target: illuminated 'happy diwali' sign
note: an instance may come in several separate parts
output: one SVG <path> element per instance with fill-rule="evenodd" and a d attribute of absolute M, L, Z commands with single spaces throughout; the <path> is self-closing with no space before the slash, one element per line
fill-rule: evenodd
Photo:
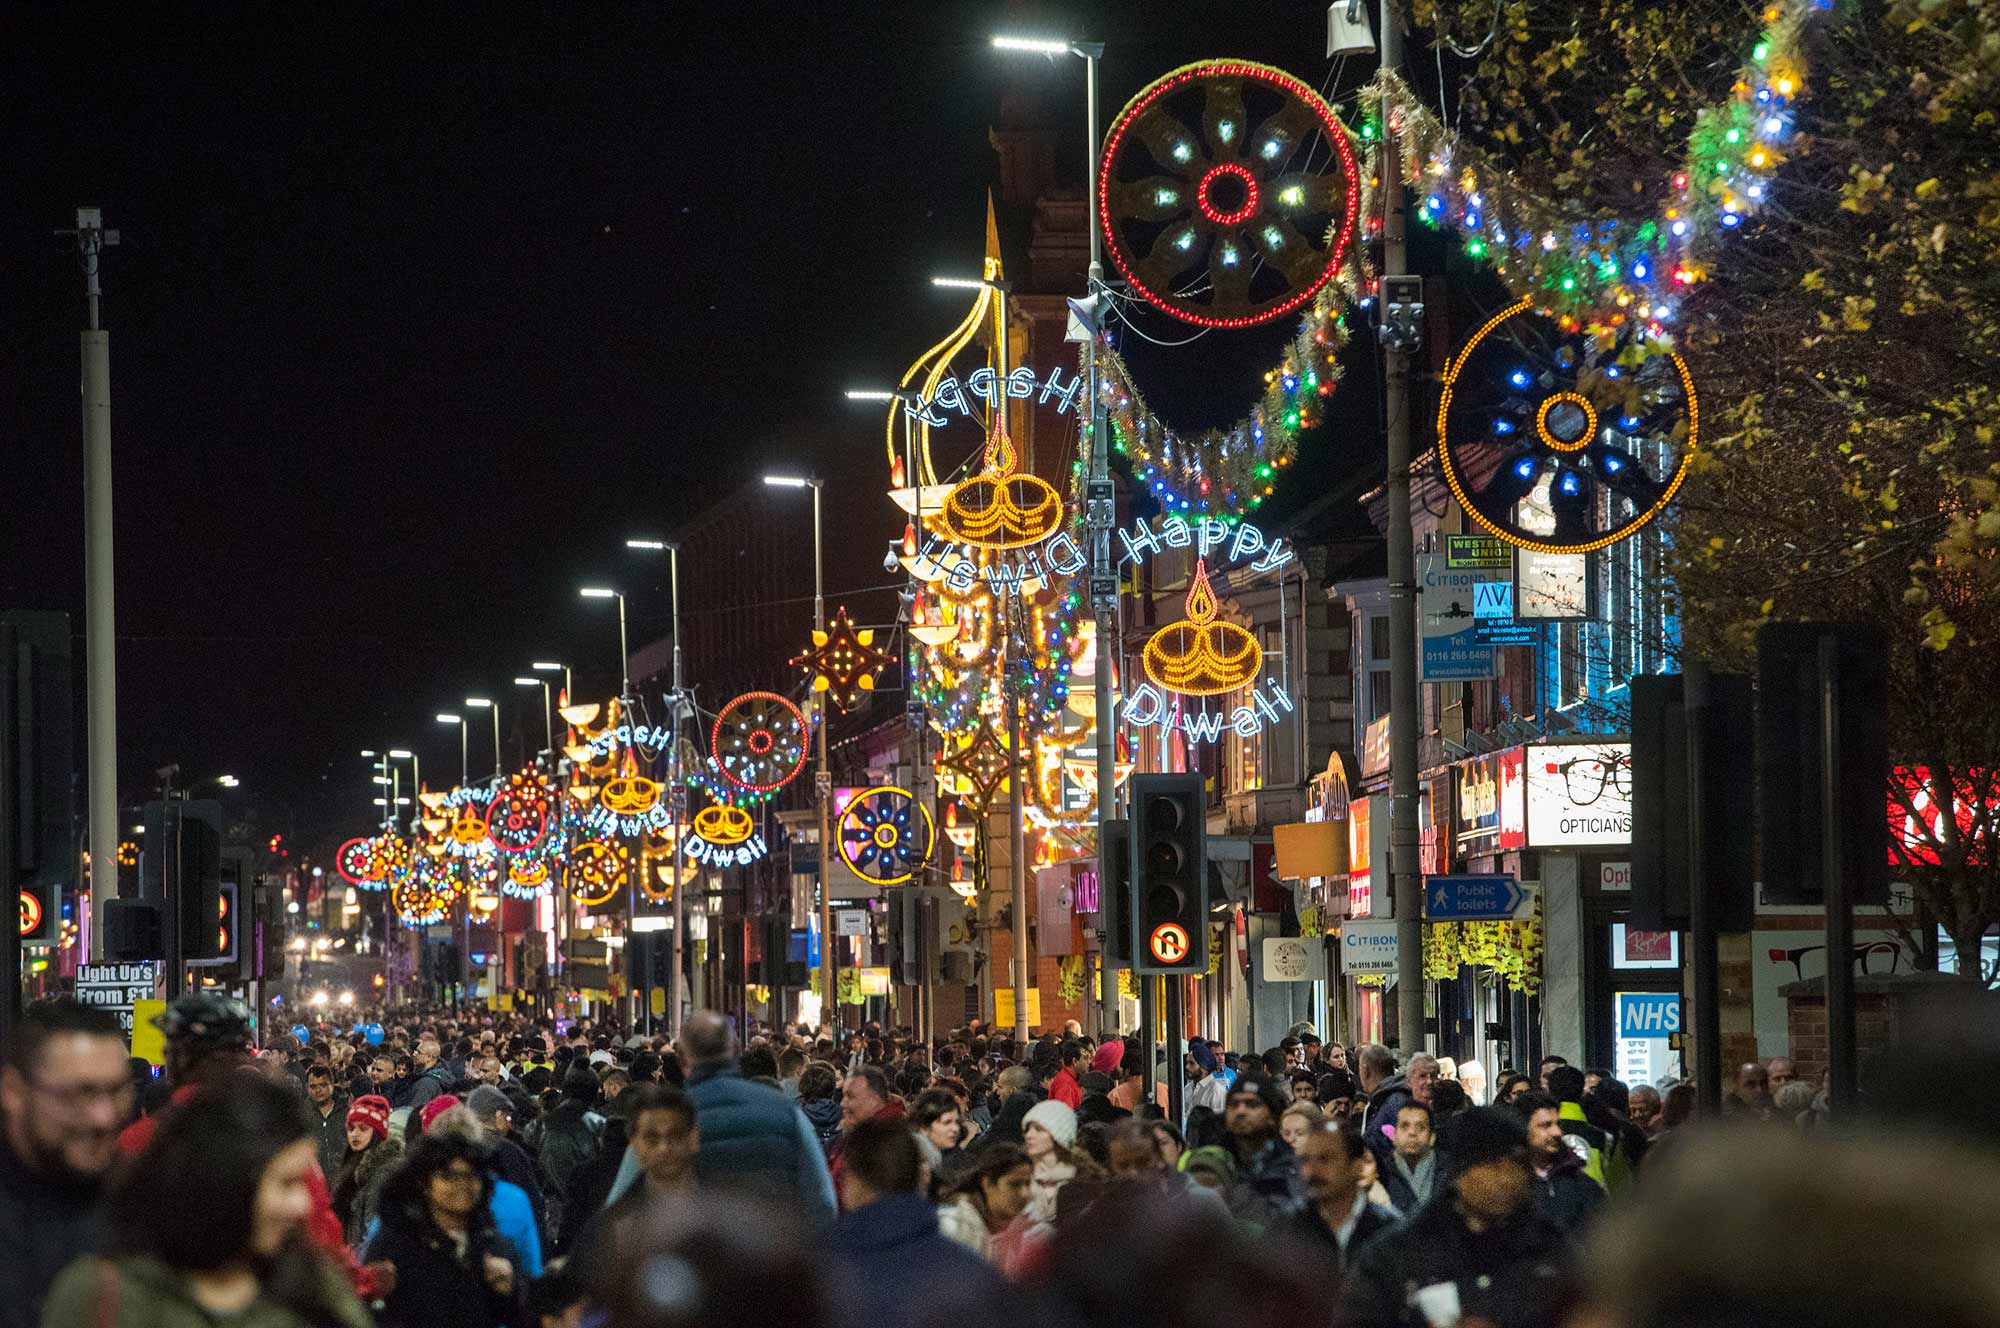
<path fill-rule="evenodd" d="M 930 397 L 904 409 L 906 413 L 930 426 L 939 427 L 951 422 L 945 411 L 957 411 L 964 419 L 973 419 L 976 399 L 997 406 L 1003 395 L 1021 400 L 1035 395 L 1042 406 L 1054 401 L 1059 414 L 1080 408 L 1085 389 L 1080 375 L 1065 383 L 1060 367 L 1050 369 L 1045 379 L 1038 379 L 1033 369 L 1019 366 L 1003 377 L 990 366 L 982 366 L 962 380 L 955 376 L 943 379 Z"/>

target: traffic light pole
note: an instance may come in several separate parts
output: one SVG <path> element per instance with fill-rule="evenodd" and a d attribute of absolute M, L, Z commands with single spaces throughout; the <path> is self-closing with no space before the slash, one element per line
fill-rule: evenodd
<path fill-rule="evenodd" d="M 100 910 L 105 900 L 117 895 L 118 801 L 116 722 L 113 503 L 108 334 L 101 326 L 100 258 L 104 246 L 117 243 L 117 232 L 104 230 L 99 209 L 78 208 L 75 235 L 86 283 L 89 327 L 80 334 L 85 467 L 85 614 L 88 838 L 93 908 Z M 92 951 L 101 954 L 103 927 L 91 927 Z"/>
<path fill-rule="evenodd" d="M 1822 750 L 1820 790 L 1822 834 L 1821 841 L 1825 926 L 1827 1042 L 1831 1105 L 1837 1119 L 1843 1119 L 1856 1101 L 1857 1046 L 1856 1042 L 1852 898 L 1844 859 L 1841 794 L 1841 697 L 1840 636 L 1828 630 L 1818 638 L 1818 653 L 1821 709 L 1819 731 Z"/>
<path fill-rule="evenodd" d="M 1384 343 L 1387 430 L 1388 586 L 1391 656 L 1391 794 L 1390 861 L 1398 953 L 1397 1007 L 1399 1044 L 1406 1053 L 1425 1049 L 1420 860 L 1417 818 L 1418 730 L 1421 719 L 1417 661 L 1416 602 L 1410 484 L 1412 457 L 1409 349 Z M 1406 274 L 1405 237 L 1406 214 L 1392 111 L 1385 91 L 1382 112 L 1383 281 Z M 1381 69 L 1399 71 L 1402 58 L 1401 28 L 1395 0 L 1382 0 L 1379 44 Z"/>
<path fill-rule="evenodd" d="M 1721 1099 L 1720 992 L 1718 934 L 1714 883 L 1707 878 L 1705 767 L 1707 759 L 1706 744 L 1712 695 L 1710 667 L 1704 661 L 1690 660 L 1684 665 L 1683 690 L 1686 754 L 1689 921 L 1694 1015 L 1696 1103 L 1702 1116 L 1713 1118 L 1719 1114 Z"/>

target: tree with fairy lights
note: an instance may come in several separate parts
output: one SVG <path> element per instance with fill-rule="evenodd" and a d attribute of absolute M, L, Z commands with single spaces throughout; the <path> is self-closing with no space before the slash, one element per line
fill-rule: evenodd
<path fill-rule="evenodd" d="M 1765 7 L 1751 31 L 1736 0 L 1595 0 L 1529 5 L 1509 0 L 1475 58 L 1454 61 L 1462 79 L 1448 108 L 1461 149 L 1439 186 L 1418 200 L 1418 216 L 1453 229 L 1514 288 L 1581 322 L 1663 305 L 1673 340 L 1703 388 L 1704 433 L 1679 504 L 1664 518 L 1668 565 L 1688 654 L 1748 669 L 1758 626 L 1773 620 L 1869 621 L 1890 630 L 1892 775 L 1886 794 L 1895 872 L 1967 957 L 2000 916 L 2000 713 L 1991 692 L 2000 668 L 2000 336 L 2000 144 L 1991 107 L 2000 85 L 2000 12 L 1975 0 L 1785 0 Z M 1495 243 L 1488 216 L 1469 226 L 1460 174 L 1468 160 L 1504 165 L 1481 195 L 1566 200 L 1537 223 L 1555 242 Z M 1449 50 L 1477 47 L 1497 13 L 1488 0 L 1427 0 L 1414 13 Z M 1648 260 L 1662 240 L 1681 242 L 1669 266 Z"/>

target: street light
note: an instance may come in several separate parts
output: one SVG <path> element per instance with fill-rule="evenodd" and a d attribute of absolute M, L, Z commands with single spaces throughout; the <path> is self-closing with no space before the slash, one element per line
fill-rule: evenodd
<path fill-rule="evenodd" d="M 548 661 L 538 661 L 531 664 L 531 669 L 536 672 L 561 672 L 564 676 L 564 684 L 561 698 L 566 705 L 574 701 L 570 665 Z"/>
<path fill-rule="evenodd" d="M 579 591 L 581 597 L 589 599 L 616 599 L 618 603 L 620 634 L 621 676 L 620 701 L 624 701 L 630 695 L 629 666 L 626 620 L 626 602 L 623 594 L 613 589 L 601 587 L 582 587 Z"/>
<path fill-rule="evenodd" d="M 420 794 L 423 790 L 420 759 L 414 751 L 406 749 L 390 749 L 385 754 L 388 761 L 397 761 L 408 760 L 412 766 L 412 781 L 413 793 Z M 398 781 L 400 776 L 400 771 L 395 771 Z"/>
<path fill-rule="evenodd" d="M 950 289 L 969 289 L 976 290 L 986 288 L 989 284 L 986 280 L 945 276 L 933 276 L 930 280 L 934 287 Z"/>
<path fill-rule="evenodd" d="M 512 682 L 518 687 L 539 687 L 542 692 L 545 727 L 545 750 L 553 754 L 552 723 L 550 712 L 550 699 L 548 685 L 545 680 L 534 677 L 515 677 Z"/>
<path fill-rule="evenodd" d="M 500 776 L 502 767 L 501 756 L 500 725 L 497 703 L 490 699 L 469 697 L 463 703 L 470 708 L 485 709 L 491 711 L 495 764 L 494 771 L 496 779 Z"/>
<path fill-rule="evenodd" d="M 461 715 L 449 713 L 441 713 L 436 716 L 437 723 L 444 725 L 455 725 L 459 728 L 461 739 L 461 788 L 469 782 L 468 741 L 466 734 L 466 723 Z"/>
<path fill-rule="evenodd" d="M 829 820 L 831 793 L 827 718 L 823 701 L 819 704 L 816 788 L 818 847 L 821 864 L 819 878 L 820 987 L 823 1019 L 831 1029 L 833 1016 L 838 1012 L 830 902 L 831 858 Z M 823 587 L 822 482 L 819 478 L 767 473 L 762 480 L 768 486 L 793 489 L 811 488 L 813 499 L 814 564 L 814 621 L 816 633 L 824 633 L 826 626 Z"/>
<path fill-rule="evenodd" d="M 1102 828 L 1106 819 L 1115 816 L 1115 743 L 1112 727 L 1111 669 L 1104 664 L 1116 631 L 1117 590 L 1111 551 L 1111 530 L 1115 514 L 1108 459 L 1109 428 L 1104 418 L 1097 359 L 1099 332 L 1093 323 L 1085 337 L 1085 399 L 1089 407 L 1085 485 L 1086 528 L 1089 538 L 1091 597 L 1100 662 L 1096 670 L 1094 734 L 1100 860 L 1105 852 Z M 1099 63 L 1105 44 L 1064 38 L 996 34 L 991 38 L 994 49 L 1052 57 L 1071 53 L 1085 61 L 1086 197 L 1097 177 L 1099 152 Z M 1089 256 L 1084 304 L 1094 311 L 1103 298 L 1104 284 L 1100 227 L 1088 224 Z M 1102 947 L 1099 1002 L 1108 1018 L 1117 1010 L 1116 966 L 1107 959 L 1113 949 L 1107 941 Z M 1171 1110 L 1180 1108 L 1179 1075 L 1170 1073 Z M 1144 1092 L 1152 1092 L 1153 1062 L 1149 1051 L 1144 1058 Z M 1017 1037 L 1025 1037 L 1026 1011 L 1016 1002 Z"/>
<path fill-rule="evenodd" d="M 677 845 L 685 839 L 682 819 L 686 805 L 684 778 L 681 766 L 680 724 L 685 701 L 679 614 L 678 543 L 639 538 L 626 539 L 628 549 L 669 553 L 671 612 L 672 665 L 670 786 L 674 792 L 675 840 Z M 683 891 L 677 887 L 671 899 L 672 934 L 670 938 L 666 1003 L 669 1035 L 678 1036 L 680 1021 L 680 981 L 684 911 Z M 650 1026 L 650 999 L 641 1002 L 642 1017 Z M 636 930 L 636 919 L 628 913 L 628 932 Z M 677 882 L 681 866 L 677 861 L 674 866 Z"/>

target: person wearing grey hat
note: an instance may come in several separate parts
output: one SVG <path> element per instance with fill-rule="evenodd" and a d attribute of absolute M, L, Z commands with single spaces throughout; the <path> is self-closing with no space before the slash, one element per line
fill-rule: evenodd
<path fill-rule="evenodd" d="M 1452 1176 L 1404 1224 L 1379 1236 L 1361 1251 L 1344 1288 L 1341 1322 L 1354 1328 L 1385 1328 L 1478 1320 L 1513 1328 L 1560 1324 L 1575 1290 L 1575 1266 L 1565 1233 L 1536 1211 L 1526 1129 L 1517 1114 L 1498 1108 L 1471 1108 L 1452 1118 L 1445 1142 L 1453 1164 Z"/>

